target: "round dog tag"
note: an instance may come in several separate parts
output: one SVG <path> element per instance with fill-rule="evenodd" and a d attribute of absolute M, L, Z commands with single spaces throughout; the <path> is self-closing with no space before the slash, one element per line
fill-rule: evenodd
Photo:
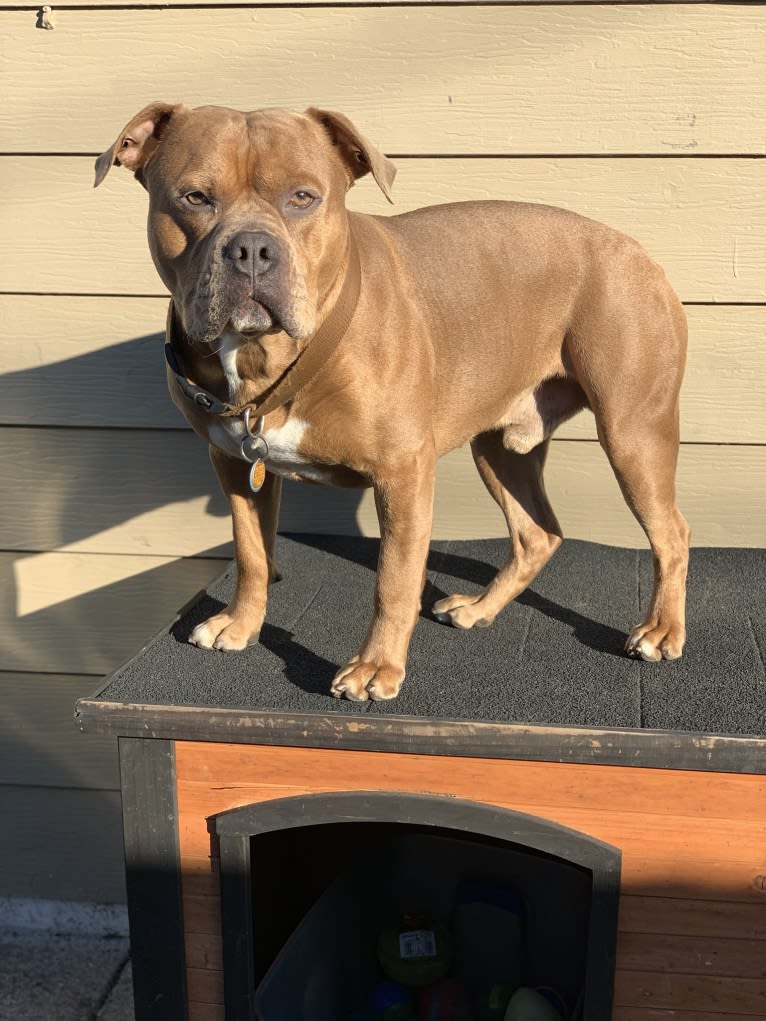
<path fill-rule="evenodd" d="M 262 487 L 264 483 L 266 475 L 266 471 L 265 462 L 259 457 L 251 465 L 249 473 L 249 482 L 250 488 L 253 493 L 258 493 Z"/>

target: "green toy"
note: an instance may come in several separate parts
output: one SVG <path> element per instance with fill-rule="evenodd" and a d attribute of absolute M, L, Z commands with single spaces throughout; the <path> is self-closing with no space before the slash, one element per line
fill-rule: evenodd
<path fill-rule="evenodd" d="M 452 958 L 452 943 L 450 933 L 446 926 L 418 915 L 406 915 L 398 922 L 389 924 L 381 931 L 378 941 L 378 958 L 382 968 L 387 977 L 406 986 L 422 987 L 443 979 L 448 973 Z"/>

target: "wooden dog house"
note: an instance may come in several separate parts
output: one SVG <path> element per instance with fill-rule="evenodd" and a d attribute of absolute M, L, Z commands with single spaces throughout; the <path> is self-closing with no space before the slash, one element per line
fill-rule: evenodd
<path fill-rule="evenodd" d="M 232 584 L 230 571 L 92 696 L 76 706 L 81 729 L 118 733 L 137 1021 L 242 1021 L 253 1018 L 263 978 L 314 908 L 349 870 L 367 868 L 371 879 L 416 890 L 448 886 L 459 862 L 523 891 L 533 923 L 525 966 L 527 983 L 559 986 L 572 1017 L 595 1021 L 715 1021 L 766 1018 L 766 689 L 763 678 L 766 551 L 695 550 L 690 577 L 690 651 L 679 663 L 647 665 L 620 655 L 620 632 L 635 615 L 636 594 L 651 578 L 649 555 L 569 542 L 529 590 L 489 630 L 467 635 L 421 619 L 413 642 L 410 673 L 399 700 L 386 704 L 337 702 L 326 696 L 332 671 L 363 625 L 376 551 L 370 540 L 297 536 L 279 539 L 285 580 L 276 587 L 260 644 L 239 655 L 206 654 L 183 643 L 190 629 L 225 600 Z M 456 578 L 478 584 L 504 555 L 503 542 L 434 543 L 425 606 Z M 339 937 L 330 924 L 315 957 L 329 962 Z M 297 971 L 289 984 L 309 995 L 309 972 Z"/>

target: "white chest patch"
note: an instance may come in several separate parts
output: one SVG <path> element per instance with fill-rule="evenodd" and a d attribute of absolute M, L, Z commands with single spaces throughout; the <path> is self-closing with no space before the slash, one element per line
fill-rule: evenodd
<path fill-rule="evenodd" d="M 302 420 L 291 418 L 279 428 L 265 430 L 263 436 L 269 448 L 269 454 L 266 460 L 267 468 L 276 474 L 288 477 L 305 479 L 317 482 L 329 481 L 330 473 L 324 466 L 311 464 L 299 452 L 300 443 L 308 427 L 308 423 Z"/>
<path fill-rule="evenodd" d="M 308 423 L 299 419 L 289 419 L 282 427 L 264 430 L 263 437 L 269 448 L 266 464 L 268 470 L 278 475 L 295 479 L 302 479 L 323 483 L 331 481 L 331 471 L 324 466 L 312 464 L 299 453 L 299 446 L 302 438 L 308 428 Z M 228 418 L 211 423 L 208 427 L 208 438 L 211 443 L 230 456 L 246 461 L 242 454 L 241 445 L 246 433 L 242 418 Z"/>
<path fill-rule="evenodd" d="M 237 371 L 237 353 L 240 343 L 236 335 L 229 333 L 223 333 L 219 340 L 219 345 L 217 353 L 227 382 L 229 400 L 233 400 L 241 385 L 242 381 Z"/>

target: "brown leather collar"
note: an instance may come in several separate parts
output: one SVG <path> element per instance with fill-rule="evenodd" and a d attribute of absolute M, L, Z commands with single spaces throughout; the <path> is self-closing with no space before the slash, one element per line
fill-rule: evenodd
<path fill-rule="evenodd" d="M 236 406 L 222 400 L 200 387 L 181 373 L 174 351 L 174 341 L 180 338 L 182 331 L 172 298 L 169 306 L 166 329 L 165 358 L 179 386 L 186 397 L 207 413 L 224 417 L 243 417 L 246 411 L 253 419 L 261 418 L 290 401 L 319 370 L 344 336 L 356 309 L 361 286 L 361 270 L 358 251 L 353 235 L 349 232 L 349 262 L 342 288 L 334 307 L 308 345 L 273 384 L 255 401 Z"/>

